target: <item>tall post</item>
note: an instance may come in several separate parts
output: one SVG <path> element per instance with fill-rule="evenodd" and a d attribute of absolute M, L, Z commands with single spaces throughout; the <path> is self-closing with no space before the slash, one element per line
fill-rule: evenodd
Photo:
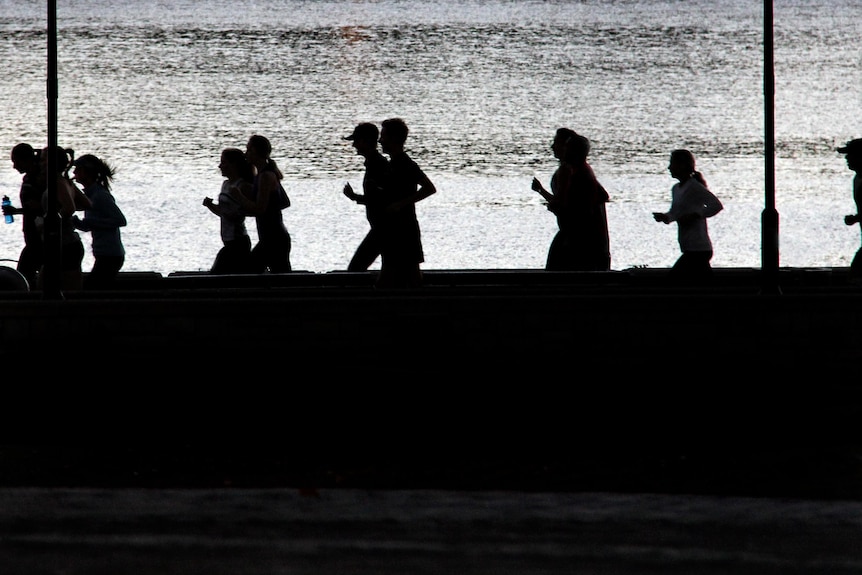
<path fill-rule="evenodd" d="M 762 213 L 762 235 L 761 246 L 762 252 L 761 293 L 770 294 L 781 294 L 778 275 L 779 263 L 779 219 L 775 204 L 775 165 L 774 118 L 775 85 L 774 68 L 774 45 L 773 0 L 764 0 L 764 86 L 765 122 L 765 207 Z"/>
<path fill-rule="evenodd" d="M 47 191 L 46 214 L 44 220 L 45 241 L 44 264 L 42 279 L 43 299 L 62 299 L 61 284 L 61 224 L 58 210 L 57 191 L 57 176 L 59 168 L 57 125 L 58 95 L 57 36 L 56 0 L 48 0 L 47 29 L 47 105 L 48 135 L 47 148 L 48 152 L 46 181 Z"/>

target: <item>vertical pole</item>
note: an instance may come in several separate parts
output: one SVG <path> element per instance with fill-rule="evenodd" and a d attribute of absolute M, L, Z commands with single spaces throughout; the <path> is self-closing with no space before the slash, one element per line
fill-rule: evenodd
<path fill-rule="evenodd" d="M 44 220 L 45 242 L 44 264 L 42 281 L 43 299 L 62 299 L 60 269 L 61 248 L 60 223 L 57 198 L 57 177 L 60 159 L 57 153 L 58 142 L 57 131 L 58 87 L 57 42 L 56 0 L 48 0 L 47 29 L 47 103 L 48 135 L 47 148 L 48 152 L 46 181 L 47 185 L 47 193 L 46 212 Z"/>
<path fill-rule="evenodd" d="M 775 89 L 774 66 L 774 43 L 773 0 L 764 0 L 764 85 L 765 121 L 765 207 L 762 213 L 762 250 L 761 293 L 781 294 L 778 277 L 779 261 L 779 219 L 775 204 L 775 177 L 774 111 Z"/>

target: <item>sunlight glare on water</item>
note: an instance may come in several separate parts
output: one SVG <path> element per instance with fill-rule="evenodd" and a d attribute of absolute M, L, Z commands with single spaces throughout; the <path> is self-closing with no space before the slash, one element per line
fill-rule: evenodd
<path fill-rule="evenodd" d="M 362 209 L 340 195 L 344 182 L 361 183 L 362 162 L 343 138 L 359 122 L 402 116 L 411 128 L 407 148 L 440 190 L 418 206 L 428 268 L 542 268 L 557 223 L 529 186 L 534 175 L 547 183 L 556 165 L 548 147 L 556 127 L 569 126 L 592 139 L 591 164 L 613 199 L 608 208 L 613 268 L 670 266 L 679 254 L 674 227 L 655 223 L 649 213 L 668 207 L 672 180 L 666 170 L 670 150 L 687 146 L 726 209 L 709 222 L 717 266 L 761 266 L 760 223 L 765 194 L 762 6 L 760 2 L 691 0 L 681 7 L 673 0 L 590 0 L 583 2 L 514 0 L 425 2 L 421 1 L 208 0 L 159 2 L 75 0 L 58 7 L 59 143 L 104 157 L 119 167 L 114 192 L 130 223 L 122 232 L 127 249 L 126 271 L 208 270 L 220 245 L 217 220 L 200 204 L 204 196 L 216 196 L 221 182 L 217 166 L 221 148 L 243 145 L 253 132 L 269 136 L 294 205 L 284 213 L 293 238 L 293 268 L 314 271 L 343 269 L 368 227 Z M 860 230 L 843 225 L 843 214 L 854 212 L 850 172 L 834 147 L 862 133 L 859 123 L 862 5 L 848 0 L 780 0 L 775 3 L 776 135 L 776 204 L 780 217 L 781 266 L 845 266 L 860 244 Z M 46 40 L 43 2 L 0 2 L 0 53 L 12 81 L 0 93 L 0 135 L 8 151 L 18 141 L 46 142 Z M 18 224 L 0 227 L 1 258 L 16 259 L 23 244 Z M 15 199 L 21 178 L 10 166 L 0 171 L 0 191 Z"/>

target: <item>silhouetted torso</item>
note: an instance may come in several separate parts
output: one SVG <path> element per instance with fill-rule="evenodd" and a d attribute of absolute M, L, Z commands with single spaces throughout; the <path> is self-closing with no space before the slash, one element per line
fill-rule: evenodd
<path fill-rule="evenodd" d="M 593 271 L 607 271 L 610 267 L 609 237 L 605 204 L 610 199 L 607 193 L 597 180 L 591 167 L 586 163 L 576 166 L 564 164 L 552 176 L 551 187 L 558 201 L 554 210 L 560 231 L 553 241 L 550 249 L 546 268 L 550 270 Z"/>
<path fill-rule="evenodd" d="M 291 238 L 284 223 L 282 209 L 279 205 L 277 193 L 275 189 L 269 198 L 263 213 L 255 217 L 258 236 L 258 243 L 252 251 L 252 257 L 258 267 L 258 271 L 263 271 L 267 268 L 274 273 L 280 273 L 292 271 L 289 260 L 291 244 Z M 252 197 L 256 202 L 260 175 L 255 176 Z"/>
<path fill-rule="evenodd" d="M 392 261 L 411 263 L 424 263 L 424 254 L 421 239 L 421 234 L 413 201 L 409 203 L 393 213 L 388 212 L 377 227 L 383 229 L 384 235 L 382 250 L 384 258 L 388 257 Z M 393 154 L 389 162 L 389 175 L 386 188 L 387 204 L 408 198 L 416 192 L 422 172 L 418 165 L 405 153 Z"/>
<path fill-rule="evenodd" d="M 31 287 L 35 289 L 37 274 L 44 262 L 44 244 L 42 234 L 36 222 L 38 217 L 42 215 L 41 200 L 45 185 L 44 181 L 39 177 L 37 172 L 23 174 L 19 197 L 23 212 L 21 215 L 24 246 L 19 257 L 17 268 L 28 281 Z"/>
<path fill-rule="evenodd" d="M 364 163 L 365 171 L 363 178 L 363 193 L 365 197 L 366 216 L 372 228 L 385 217 L 385 203 L 387 199 L 385 187 L 389 173 L 389 161 L 379 152 L 375 151 L 366 158 Z"/>

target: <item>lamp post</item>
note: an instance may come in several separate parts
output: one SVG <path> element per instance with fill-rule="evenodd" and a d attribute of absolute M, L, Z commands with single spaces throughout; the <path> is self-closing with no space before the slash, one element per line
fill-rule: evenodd
<path fill-rule="evenodd" d="M 774 118 L 774 98 L 775 90 L 773 45 L 774 41 L 773 16 L 773 0 L 764 0 L 764 85 L 765 121 L 765 207 L 762 213 L 762 243 L 761 294 L 781 294 L 778 277 L 779 259 L 779 243 L 778 239 L 779 219 L 775 205 Z"/>
<path fill-rule="evenodd" d="M 46 181 L 47 185 L 46 214 L 44 219 L 45 241 L 44 264 L 42 280 L 43 299 L 62 299 L 60 271 L 61 250 L 60 219 L 58 210 L 57 193 L 58 156 L 57 119 L 58 95 L 57 46 L 56 0 L 48 0 L 47 53 L 48 57 L 47 68 L 47 114 L 48 118 L 47 165 Z"/>

